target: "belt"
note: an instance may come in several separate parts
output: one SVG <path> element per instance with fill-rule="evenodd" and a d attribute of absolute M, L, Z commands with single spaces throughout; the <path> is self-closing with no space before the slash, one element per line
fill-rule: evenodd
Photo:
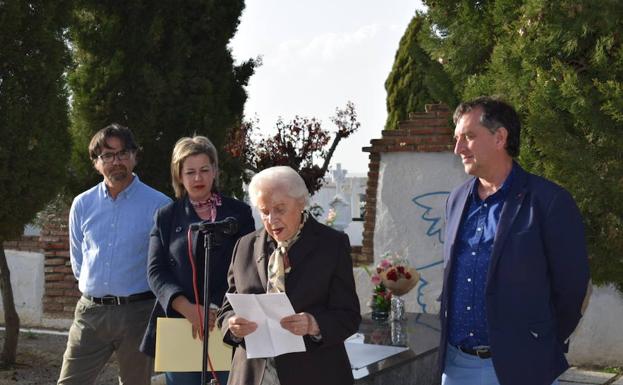
<path fill-rule="evenodd" d="M 486 359 L 491 358 L 491 352 L 489 348 L 487 347 L 478 347 L 474 349 L 458 346 L 455 347 L 464 353 L 474 356 L 476 356 L 482 359 Z"/>
<path fill-rule="evenodd" d="M 146 292 L 135 294 L 125 297 L 119 296 L 106 295 L 103 297 L 93 297 L 85 294 L 81 295 L 86 299 L 91 301 L 97 304 L 104 305 L 122 305 L 127 304 L 133 302 L 142 301 L 155 298 L 154 294 L 150 291 Z"/>

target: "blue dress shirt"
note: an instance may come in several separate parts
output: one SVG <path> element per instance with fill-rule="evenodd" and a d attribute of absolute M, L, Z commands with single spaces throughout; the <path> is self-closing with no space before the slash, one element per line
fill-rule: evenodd
<path fill-rule="evenodd" d="M 477 346 L 489 346 L 485 297 L 485 289 L 491 253 L 499 219 L 506 198 L 512 182 L 515 165 L 500 189 L 482 201 L 478 194 L 479 181 L 476 179 L 469 196 L 461 224 L 458 230 L 451 280 L 448 313 L 448 342 L 452 345 L 472 349 Z"/>
<path fill-rule="evenodd" d="M 141 182 L 137 176 L 133 174 L 133 180 L 129 186 L 117 195 L 116 199 L 112 199 L 104 181 L 77 196 L 71 205 L 69 222 L 70 256 L 73 272 L 79 283 L 79 290 L 84 294 L 96 297 L 102 297 L 106 295 L 125 296 L 145 292 L 150 290 L 147 280 L 147 256 L 150 232 L 154 222 L 154 214 L 158 208 L 170 202 L 170 198 Z"/>

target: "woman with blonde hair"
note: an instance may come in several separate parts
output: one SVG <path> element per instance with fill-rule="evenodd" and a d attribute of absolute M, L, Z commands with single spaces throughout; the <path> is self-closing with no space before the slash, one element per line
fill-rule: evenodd
<path fill-rule="evenodd" d="M 249 206 L 238 200 L 221 195 L 218 191 L 218 158 L 216 149 L 206 136 L 182 137 L 174 146 L 171 163 L 172 183 L 177 200 L 159 210 L 156 215 L 155 224 L 151 234 L 149 250 L 148 271 L 149 284 L 157 299 L 141 348 L 148 355 L 155 355 L 156 321 L 158 317 L 186 318 L 192 325 L 194 334 L 203 329 L 203 323 L 199 314 L 204 314 L 203 301 L 204 263 L 204 234 L 190 230 L 191 224 L 203 221 L 215 222 L 230 217 L 236 218 L 240 228 L 236 234 L 225 234 L 211 250 L 209 285 L 210 302 L 209 319 L 210 329 L 214 325 L 216 309 L 221 306 L 227 287 L 226 277 L 235 243 L 242 236 L 254 230 L 254 222 Z M 201 381 L 201 372 L 166 372 L 167 385 L 199 385 Z M 219 382 L 223 385 L 227 382 L 227 372 L 218 372 Z"/>

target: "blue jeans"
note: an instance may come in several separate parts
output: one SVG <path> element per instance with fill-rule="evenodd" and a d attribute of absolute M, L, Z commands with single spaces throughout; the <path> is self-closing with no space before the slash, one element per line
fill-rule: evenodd
<path fill-rule="evenodd" d="M 166 381 L 167 385 L 201 385 L 201 372 L 165 372 Z M 227 371 L 216 371 L 217 378 L 220 385 L 225 385 L 227 384 L 229 372 Z M 212 379 L 212 373 L 208 370 L 208 380 Z"/>
<path fill-rule="evenodd" d="M 444 371 L 442 375 L 442 385 L 500 385 L 493 366 L 492 359 L 484 359 L 464 353 L 452 345 L 448 345 L 447 348 Z M 554 385 L 560 385 L 557 379 L 551 384 Z"/>

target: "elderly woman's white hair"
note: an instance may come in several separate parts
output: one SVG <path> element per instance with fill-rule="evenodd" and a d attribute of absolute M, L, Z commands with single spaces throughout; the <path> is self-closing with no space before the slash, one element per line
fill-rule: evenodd
<path fill-rule="evenodd" d="M 285 193 L 292 198 L 299 200 L 307 207 L 309 199 L 309 193 L 303 179 L 295 170 L 288 166 L 275 166 L 263 170 L 253 176 L 248 188 L 250 200 L 253 206 L 257 206 L 257 201 L 260 195 L 265 194 L 269 194 L 274 191 L 280 191 Z"/>

